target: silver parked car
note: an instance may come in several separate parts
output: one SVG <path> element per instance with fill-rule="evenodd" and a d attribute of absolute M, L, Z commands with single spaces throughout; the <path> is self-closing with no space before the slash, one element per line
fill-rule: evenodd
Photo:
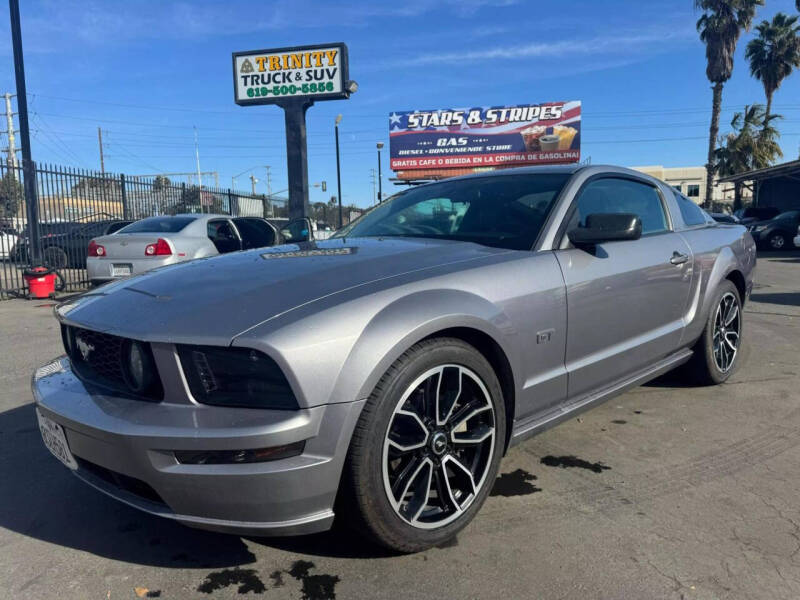
<path fill-rule="evenodd" d="M 110 285 L 57 307 L 66 355 L 35 371 L 32 389 L 45 445 L 84 482 L 139 509 L 197 527 L 237 533 L 283 536 L 329 529 L 336 511 L 344 511 L 381 544 L 400 551 L 419 551 L 452 537 L 476 515 L 492 486 L 502 456 L 511 446 L 587 408 L 688 362 L 686 374 L 705 384 L 724 382 L 739 365 L 743 330 L 742 306 L 751 291 L 756 257 L 754 242 L 743 226 L 717 224 L 696 205 L 657 179 L 619 167 L 575 166 L 507 170 L 441 181 L 401 192 L 325 241 L 278 246 L 181 264 Z"/>
<path fill-rule="evenodd" d="M 273 224 L 264 219 L 256 217 L 233 217 L 221 214 L 179 214 L 149 217 L 130 224 L 113 234 L 95 238 L 89 242 L 86 265 L 90 283 L 96 285 L 142 273 L 155 268 L 195 259 L 242 250 L 270 246 L 286 241 L 307 240 L 310 233 L 307 219 L 300 219 L 287 223 L 281 231 Z M 296 229 L 306 229 L 306 237 L 293 236 L 289 231 Z"/>

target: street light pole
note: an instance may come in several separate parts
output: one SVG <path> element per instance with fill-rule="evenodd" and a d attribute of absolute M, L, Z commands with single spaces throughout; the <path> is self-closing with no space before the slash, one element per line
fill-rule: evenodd
<path fill-rule="evenodd" d="M 343 228 L 342 201 L 341 183 L 340 172 L 339 136 L 339 131 L 338 126 L 342 119 L 342 115 L 338 114 L 335 120 L 335 135 L 336 157 L 337 179 L 338 216 L 338 224 L 339 228 Z"/>
<path fill-rule="evenodd" d="M 377 148 L 378 162 L 378 185 L 377 200 L 380 204 L 382 200 L 381 161 L 381 150 L 384 145 L 383 141 L 376 144 Z"/>

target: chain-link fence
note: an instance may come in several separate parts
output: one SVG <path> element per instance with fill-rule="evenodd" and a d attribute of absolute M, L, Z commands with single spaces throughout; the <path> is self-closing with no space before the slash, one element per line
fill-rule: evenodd
<path fill-rule="evenodd" d="M 36 163 L 35 173 L 38 202 L 38 223 L 28 223 L 23 186 L 24 173 L 20 166 L 0 159 L 0 300 L 23 295 L 25 290 L 23 272 L 37 254 L 39 263 L 58 269 L 64 283 L 64 291 L 78 291 L 87 288 L 86 260 L 88 244 L 92 238 L 114 232 L 129 222 L 149 216 L 184 213 L 209 213 L 282 219 L 288 218 L 288 201 L 284 198 L 260 196 L 232 190 L 173 183 L 165 176 L 143 177 L 127 177 L 123 174 L 104 173 Z M 33 250 L 33 240 L 38 240 L 36 254 Z"/>

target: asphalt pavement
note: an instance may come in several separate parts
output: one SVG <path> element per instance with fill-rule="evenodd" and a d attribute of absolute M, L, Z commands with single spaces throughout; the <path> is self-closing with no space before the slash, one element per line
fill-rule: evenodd
<path fill-rule="evenodd" d="M 48 302 L 15 300 L 0 302 L 0 597 L 25 599 L 248 598 L 344 599 L 355 598 L 554 598 L 713 599 L 742 598 L 795 599 L 800 597 L 800 265 L 800 252 L 760 255 L 752 301 L 746 307 L 744 359 L 738 373 L 723 387 L 689 387 L 672 374 L 610 401 L 509 451 L 488 501 L 473 523 L 452 542 L 417 555 L 391 556 L 342 530 L 310 537 L 269 539 L 244 538 L 194 530 L 138 512 L 89 488 L 68 472 L 41 444 L 28 386 L 33 368 L 60 353 L 60 337 Z"/>

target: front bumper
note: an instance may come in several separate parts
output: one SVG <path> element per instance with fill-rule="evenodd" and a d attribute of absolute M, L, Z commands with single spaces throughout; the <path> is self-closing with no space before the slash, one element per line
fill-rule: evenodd
<path fill-rule="evenodd" d="M 283 411 L 216 407 L 166 400 L 156 403 L 105 395 L 79 380 L 71 369 L 69 358 L 63 357 L 37 370 L 32 383 L 34 398 L 39 411 L 63 426 L 70 450 L 80 465 L 75 475 L 104 493 L 139 509 L 195 527 L 233 533 L 253 535 L 293 535 L 328 530 L 333 520 L 333 506 L 350 437 L 364 401 L 331 404 L 295 411 Z M 199 465 L 178 463 L 174 450 L 236 450 L 274 447 L 305 440 L 304 453 L 290 458 L 260 463 Z"/>

